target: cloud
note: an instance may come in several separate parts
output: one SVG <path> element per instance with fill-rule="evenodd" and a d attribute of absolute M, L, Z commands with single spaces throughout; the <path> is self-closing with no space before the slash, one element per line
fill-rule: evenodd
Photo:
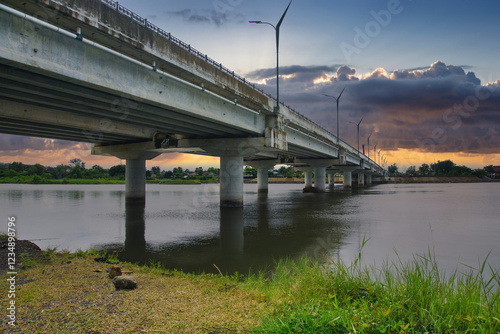
<path fill-rule="evenodd" d="M 368 135 L 372 132 L 371 143 L 377 143 L 382 150 L 392 150 L 405 149 L 428 152 L 459 152 L 475 154 L 498 153 L 498 144 L 500 140 L 500 80 L 483 85 L 473 72 L 464 71 L 471 66 L 448 65 L 441 61 L 437 61 L 429 66 L 389 72 L 382 68 L 378 68 L 371 72 L 363 75 L 357 73 L 356 69 L 347 65 L 317 66 L 289 66 L 282 69 L 283 81 L 280 87 L 281 99 L 301 113 L 333 132 L 336 132 L 336 116 L 331 99 L 324 98 L 323 94 L 334 95 L 346 88 L 341 100 L 340 137 L 353 144 L 357 144 L 356 127 L 348 122 L 356 122 L 364 116 L 359 132 L 365 142 Z M 260 87 L 274 95 L 276 81 L 273 77 L 273 69 L 261 69 L 249 73 L 255 78 L 260 79 L 267 78 Z"/>
<path fill-rule="evenodd" d="M 72 149 L 90 149 L 90 144 L 85 144 L 77 142 L 68 141 L 51 139 L 46 139 L 33 137 L 9 135 L 5 134 L 0 134 L 0 146 L 4 152 L 12 152 L 15 154 L 29 150 L 45 151 L 49 150 Z"/>
<path fill-rule="evenodd" d="M 182 9 L 184 10 L 166 12 L 168 14 L 173 15 L 181 18 L 187 22 L 194 23 L 203 23 L 214 24 L 219 27 L 229 22 L 233 19 L 242 17 L 240 14 L 232 13 L 228 16 L 228 12 L 223 11 L 209 10 L 204 10 Z"/>

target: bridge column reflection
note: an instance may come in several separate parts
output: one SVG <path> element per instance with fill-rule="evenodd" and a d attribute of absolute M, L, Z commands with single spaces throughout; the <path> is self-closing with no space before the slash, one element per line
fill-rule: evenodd
<path fill-rule="evenodd" d="M 244 245 L 244 229 L 243 208 L 232 208 L 220 207 L 220 238 L 222 251 L 225 256 L 232 258 L 238 258 L 243 255 Z"/>
<path fill-rule="evenodd" d="M 125 231 L 124 258 L 130 262 L 139 262 L 146 258 L 145 222 L 145 202 L 133 202 L 127 201 L 125 207 Z"/>

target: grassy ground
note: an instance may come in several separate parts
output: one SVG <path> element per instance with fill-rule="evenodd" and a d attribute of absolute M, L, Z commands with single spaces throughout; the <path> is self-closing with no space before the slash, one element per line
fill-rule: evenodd
<path fill-rule="evenodd" d="M 111 264 L 96 263 L 93 259 L 98 254 L 91 252 L 71 254 L 47 251 L 37 256 L 24 256 L 17 280 L 16 295 L 18 325 L 13 329 L 7 327 L 5 316 L 1 317 L 0 332 L 25 333 L 264 333 L 500 333 L 499 274 L 492 268 L 488 268 L 485 261 L 482 267 L 446 278 L 441 275 L 431 255 L 416 257 L 412 262 L 387 264 L 383 269 L 361 266 L 358 261 L 351 265 L 336 261 L 327 266 L 306 259 L 296 262 L 285 260 L 278 262 L 273 273 L 251 274 L 245 277 L 181 273 L 163 270 L 157 266 L 142 267 L 123 263 L 122 268 L 133 272 L 139 283 L 138 290 L 116 292 L 107 274 Z M 3 279 L 0 285 L 0 310 L 6 310 L 7 283 Z"/>

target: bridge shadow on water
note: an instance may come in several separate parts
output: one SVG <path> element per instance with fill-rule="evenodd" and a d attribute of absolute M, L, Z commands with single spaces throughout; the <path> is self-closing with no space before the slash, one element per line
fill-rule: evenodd
<path fill-rule="evenodd" d="M 219 225 L 219 233 L 208 233 L 202 236 L 196 236 L 180 242 L 147 242 L 146 231 L 148 224 L 147 209 L 144 204 L 127 204 L 125 208 L 125 244 L 101 244 L 97 248 L 118 253 L 119 260 L 143 264 L 159 263 L 166 268 L 182 270 L 186 272 L 206 272 L 217 273 L 216 265 L 224 273 L 246 273 L 250 271 L 271 270 L 276 260 L 283 258 L 296 259 L 303 255 L 316 258 L 334 258 L 341 246 L 345 236 L 350 233 L 351 223 L 344 216 L 352 210 L 357 210 L 356 205 L 351 203 L 354 197 L 365 189 L 345 189 L 337 189 L 333 191 L 321 194 L 306 194 L 296 191 L 276 196 L 266 194 L 246 193 L 246 203 L 244 208 L 220 208 L 214 209 Z"/>

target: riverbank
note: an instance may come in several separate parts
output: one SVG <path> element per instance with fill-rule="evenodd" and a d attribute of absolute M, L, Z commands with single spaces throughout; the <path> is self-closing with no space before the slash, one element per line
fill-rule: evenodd
<path fill-rule="evenodd" d="M 449 176 L 425 176 L 413 177 L 400 176 L 396 177 L 391 177 L 375 178 L 372 183 L 469 183 L 492 182 L 500 182 L 500 179 L 486 179 L 480 178 L 476 176 L 459 176 L 455 177 Z"/>
<path fill-rule="evenodd" d="M 194 274 L 165 270 L 158 265 L 142 266 L 121 262 L 119 266 L 137 279 L 138 289 L 116 291 L 107 274 L 112 264 L 94 261 L 96 257 L 105 255 L 94 251 L 70 253 L 50 250 L 16 257 L 19 265 L 16 281 L 17 327 L 8 327 L 6 317 L 2 316 L 0 326 L 3 332 L 16 333 L 63 333 L 67 332 L 98 333 L 292 333 L 379 333 L 468 332 L 497 333 L 500 329 L 499 277 L 497 272 L 489 283 L 483 281 L 484 267 L 467 274 L 454 273 L 448 280 L 441 275 L 431 255 L 417 257 L 409 263 L 392 263 L 383 268 L 373 268 L 360 265 L 361 260 L 349 265 L 335 260 L 328 267 L 304 258 L 298 262 L 283 260 L 275 264 L 273 272 L 246 275 L 234 274 L 230 275 Z M 6 280 L 1 280 L 0 294 L 6 297 L 8 288 Z M 0 309 L 6 310 L 7 298 L 2 298 Z M 109 256 L 110 263 L 117 260 Z"/>

